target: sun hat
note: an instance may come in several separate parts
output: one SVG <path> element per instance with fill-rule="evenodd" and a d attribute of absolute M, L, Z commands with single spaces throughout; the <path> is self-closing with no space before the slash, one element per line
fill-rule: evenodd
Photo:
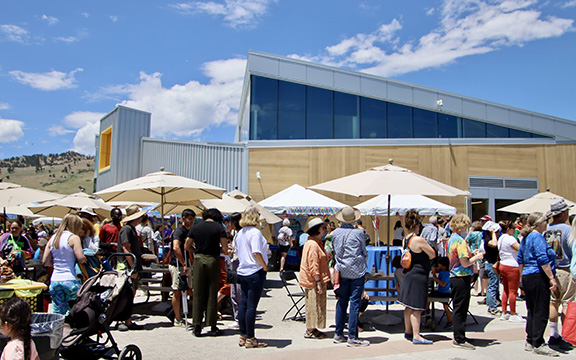
<path fill-rule="evenodd" d="M 92 216 L 97 216 L 96 212 L 95 214 L 93 208 L 88 207 L 86 206 L 87 207 L 83 207 L 77 212 L 79 213 L 83 213 L 88 214 Z"/>
<path fill-rule="evenodd" d="M 282 226 L 289 226 L 290 224 L 290 220 L 288 219 L 284 219 L 282 224 L 284 225 Z"/>
<path fill-rule="evenodd" d="M 310 220 L 307 225 L 307 229 L 306 232 L 309 233 L 311 229 L 321 225 L 324 224 L 324 221 L 320 218 L 317 217 Z"/>
<path fill-rule="evenodd" d="M 560 199 L 560 200 L 555 201 L 550 204 L 550 209 L 546 214 L 547 217 L 553 217 L 558 215 L 568 210 L 574 206 L 575 205 L 568 205 L 564 199 Z"/>
<path fill-rule="evenodd" d="M 350 224 L 354 223 L 359 219 L 361 218 L 361 214 L 360 210 L 353 208 L 348 206 L 339 211 L 335 216 L 338 221 L 344 224 Z"/>
<path fill-rule="evenodd" d="M 146 214 L 147 210 L 140 210 L 140 209 L 137 205 L 133 204 L 126 207 L 125 212 L 126 210 L 126 216 L 123 220 L 124 223 L 128 223 L 141 217 Z"/>

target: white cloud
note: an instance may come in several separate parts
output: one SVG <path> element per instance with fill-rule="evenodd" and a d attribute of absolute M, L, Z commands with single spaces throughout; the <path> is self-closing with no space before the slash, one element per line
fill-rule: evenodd
<path fill-rule="evenodd" d="M 0 119 L 0 143 L 7 143 L 16 141 L 20 139 L 24 135 L 23 128 L 25 124 L 22 121 L 5 119 Z"/>
<path fill-rule="evenodd" d="M 112 22 L 117 22 L 119 21 L 119 17 L 117 16 L 113 15 L 109 17 Z"/>
<path fill-rule="evenodd" d="M 70 128 L 79 129 L 83 127 L 88 124 L 97 123 L 106 113 L 83 111 L 77 111 L 67 115 L 64 119 L 63 124 Z"/>
<path fill-rule="evenodd" d="M 222 16 L 226 24 L 231 27 L 236 29 L 245 28 L 252 28 L 257 24 L 261 17 L 266 14 L 271 3 L 277 2 L 277 0 L 224 0 L 224 3 L 212 1 L 204 2 L 198 1 L 174 4 L 170 6 L 185 14 L 207 13 L 211 15 Z"/>
<path fill-rule="evenodd" d="M 48 133 L 51 137 L 64 135 L 72 133 L 74 133 L 74 130 L 67 129 L 64 127 L 60 125 L 55 125 L 49 128 L 48 129 Z"/>
<path fill-rule="evenodd" d="M 30 37 L 28 31 L 25 29 L 16 25 L 4 24 L 0 26 L 0 35 L 7 40 L 22 43 L 26 43 Z"/>
<path fill-rule="evenodd" d="M 205 63 L 203 69 L 205 75 L 210 78 L 209 83 L 203 84 L 197 81 L 191 81 L 182 85 L 175 85 L 170 88 L 163 87 L 161 80 L 162 74 L 158 73 L 149 74 L 142 72 L 138 83 L 113 86 L 103 90 L 103 94 L 107 96 L 121 96 L 128 99 L 121 101 L 122 105 L 150 112 L 152 113 L 152 135 L 163 137 L 183 137 L 198 136 L 204 130 L 211 127 L 222 125 L 232 125 L 236 123 L 246 64 L 246 59 L 230 59 Z"/>
<path fill-rule="evenodd" d="M 85 18 L 89 18 L 90 16 L 90 14 L 86 12 L 82 12 L 81 15 L 82 16 Z"/>
<path fill-rule="evenodd" d="M 92 123 L 88 123 L 78 130 L 73 140 L 73 145 L 71 149 L 72 150 L 82 154 L 90 155 L 94 155 L 95 151 L 95 137 L 99 130 L 99 121 Z"/>
<path fill-rule="evenodd" d="M 512 46 L 521 46 L 529 41 L 560 36 L 574 29 L 572 19 L 565 19 L 552 16 L 544 17 L 537 7 L 537 0 L 507 0 L 493 1 L 471 0 L 444 0 L 442 6 L 435 12 L 440 14 L 440 26 L 429 33 L 424 35 L 416 42 L 401 42 L 398 33 L 402 28 L 401 23 L 395 19 L 389 24 L 385 24 L 372 33 L 355 35 L 327 48 L 325 54 L 315 55 L 290 55 L 291 57 L 320 62 L 329 65 L 353 68 L 380 76 L 393 76 L 427 68 L 443 66 L 465 56 L 485 53 Z"/>
<path fill-rule="evenodd" d="M 79 41 L 79 38 L 78 38 L 74 36 L 71 36 L 67 37 L 57 37 L 53 39 L 58 42 L 63 42 L 69 44 L 74 43 Z"/>
<path fill-rule="evenodd" d="M 40 16 L 42 17 L 40 18 L 48 23 L 48 25 L 54 25 L 58 23 L 59 21 L 59 19 L 55 17 L 45 15 Z"/>
<path fill-rule="evenodd" d="M 28 85 L 34 88 L 46 91 L 74 88 L 76 84 L 75 74 L 84 70 L 82 68 L 78 68 L 68 73 L 66 73 L 53 70 L 51 72 L 43 73 L 28 73 L 16 70 L 8 72 L 14 79 L 23 84 Z"/>
<path fill-rule="evenodd" d="M 574 7 L 576 7 L 576 0 L 571 0 L 569 1 L 568 1 L 562 5 L 563 8 Z"/>
<path fill-rule="evenodd" d="M 0 110 L 5 110 L 10 109 L 10 105 L 7 103 L 0 102 Z"/>

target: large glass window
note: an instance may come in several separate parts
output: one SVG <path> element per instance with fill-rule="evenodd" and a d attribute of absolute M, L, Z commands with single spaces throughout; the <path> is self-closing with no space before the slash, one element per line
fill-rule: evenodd
<path fill-rule="evenodd" d="M 413 129 L 414 138 L 438 138 L 437 113 L 430 111 L 414 108 L 413 111 L 413 119 L 414 131 Z"/>
<path fill-rule="evenodd" d="M 462 137 L 461 127 L 461 123 L 460 119 L 454 116 L 441 113 L 438 113 L 438 138 L 455 138 Z"/>
<path fill-rule="evenodd" d="M 251 133 L 250 138 L 253 140 L 273 140 L 277 139 L 278 94 L 278 80 L 255 76 L 251 77 L 251 94 L 250 128 Z"/>
<path fill-rule="evenodd" d="M 386 138 L 386 102 L 369 98 L 361 97 L 361 101 L 360 105 L 361 111 L 361 138 Z"/>
<path fill-rule="evenodd" d="M 489 138 L 508 138 L 509 136 L 509 129 L 501 126 L 490 124 L 486 124 L 486 136 Z"/>
<path fill-rule="evenodd" d="M 478 121 L 467 119 L 463 119 L 463 138 L 486 138 L 486 124 Z"/>
<path fill-rule="evenodd" d="M 359 97 L 357 96 L 345 93 L 335 92 L 334 95 L 334 138 L 339 139 L 344 139 L 359 138 L 360 136 Z"/>
<path fill-rule="evenodd" d="M 278 139 L 306 139 L 306 86 L 288 82 L 280 81 L 278 92 Z"/>
<path fill-rule="evenodd" d="M 388 103 L 387 108 L 388 138 L 412 138 L 412 108 L 407 106 L 392 103 Z"/>
<path fill-rule="evenodd" d="M 334 139 L 333 114 L 333 92 L 328 90 L 312 87 L 308 87 L 306 97 L 306 134 L 308 139 Z"/>

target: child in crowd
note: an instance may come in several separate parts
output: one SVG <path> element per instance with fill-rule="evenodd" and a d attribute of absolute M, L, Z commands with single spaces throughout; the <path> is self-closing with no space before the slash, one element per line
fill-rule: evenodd
<path fill-rule="evenodd" d="M 433 280 L 438 284 L 438 288 L 429 295 L 429 297 L 442 298 L 450 298 L 450 280 L 449 265 L 449 261 L 448 257 L 440 257 L 438 260 L 438 265 L 432 269 Z M 452 325 L 452 314 L 450 309 L 447 303 L 442 303 L 447 317 L 447 323 L 444 328 L 450 328 Z M 430 307 L 430 302 L 428 302 L 427 309 L 431 308 Z M 428 322 L 429 314 L 426 316 Z"/>
<path fill-rule="evenodd" d="M 11 297 L 0 310 L 0 318 L 2 322 L 1 333 L 10 337 L 11 339 L 5 346 L 0 358 L 2 360 L 40 360 L 34 343 L 31 337 L 31 329 L 30 325 L 31 319 L 31 310 L 29 304 L 21 298 L 17 297 Z"/>

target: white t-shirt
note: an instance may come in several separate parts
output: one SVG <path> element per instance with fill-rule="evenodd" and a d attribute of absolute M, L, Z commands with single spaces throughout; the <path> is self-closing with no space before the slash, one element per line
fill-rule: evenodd
<path fill-rule="evenodd" d="M 278 244 L 281 246 L 289 246 L 290 244 L 290 238 L 291 238 L 293 234 L 292 230 L 288 227 L 287 226 L 283 226 L 279 231 L 278 236 Z"/>
<path fill-rule="evenodd" d="M 262 269 L 262 266 L 256 262 L 253 253 L 258 253 L 262 254 L 263 259 L 266 264 L 268 264 L 268 245 L 266 240 L 258 229 L 252 226 L 241 229 L 235 239 L 235 252 L 239 260 L 239 265 L 237 271 L 238 275 L 243 276 L 248 276 L 253 274 Z"/>
<path fill-rule="evenodd" d="M 516 244 L 519 242 L 512 236 L 507 234 L 503 234 L 498 240 L 498 247 L 500 258 L 500 264 L 513 267 L 519 267 L 517 260 L 517 251 L 512 248 L 512 244 Z"/>

